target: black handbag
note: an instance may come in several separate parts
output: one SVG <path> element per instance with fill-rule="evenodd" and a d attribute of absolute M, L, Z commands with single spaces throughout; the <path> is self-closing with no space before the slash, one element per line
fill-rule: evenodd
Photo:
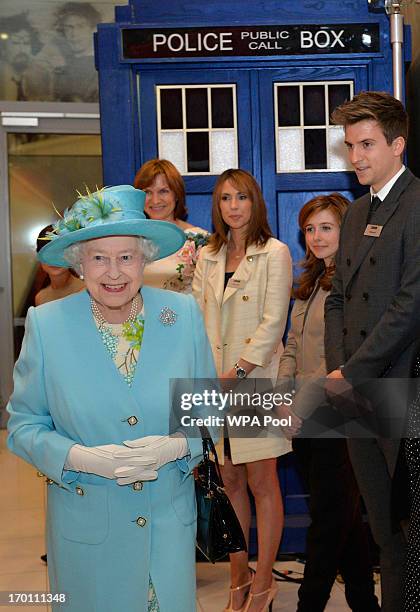
<path fill-rule="evenodd" d="M 215 447 L 207 429 L 201 428 L 203 447 L 203 459 L 197 467 L 196 473 L 195 486 L 197 506 L 197 547 L 208 560 L 213 563 L 224 558 L 227 554 L 247 550 L 245 538 L 241 526 L 230 501 L 225 492 Z M 214 457 L 214 462 L 210 458 L 210 452 Z"/>

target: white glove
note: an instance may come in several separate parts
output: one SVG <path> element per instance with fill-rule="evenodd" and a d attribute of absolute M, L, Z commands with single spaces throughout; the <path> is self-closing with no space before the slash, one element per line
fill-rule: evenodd
<path fill-rule="evenodd" d="M 116 468 L 115 473 L 118 478 L 117 484 L 128 484 L 142 479 L 139 475 L 139 466 L 131 464 L 131 458 L 140 456 L 148 461 L 148 470 L 155 470 L 156 478 L 158 469 L 169 462 L 182 458 L 188 454 L 189 450 L 187 440 L 183 434 L 179 433 L 172 436 L 164 436 L 154 435 L 132 440 L 124 441 L 124 445 L 129 448 L 120 447 L 113 453 L 115 458 L 121 459 L 125 459 L 125 466 Z"/>
<path fill-rule="evenodd" d="M 110 479 L 115 479 L 119 476 L 114 471 L 123 467 L 127 469 L 135 466 L 137 476 L 132 482 L 136 480 L 153 480 L 157 478 L 157 473 L 152 466 L 155 462 L 149 457 L 145 457 L 142 452 L 134 451 L 129 458 L 116 458 L 113 454 L 119 450 L 124 450 L 125 446 L 113 444 L 93 447 L 88 447 L 76 444 L 69 449 L 64 468 L 68 470 L 95 474 Z"/>

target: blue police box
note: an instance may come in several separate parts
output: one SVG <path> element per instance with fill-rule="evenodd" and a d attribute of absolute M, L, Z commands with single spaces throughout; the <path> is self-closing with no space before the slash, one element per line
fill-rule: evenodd
<path fill-rule="evenodd" d="M 289 246 L 295 263 L 304 254 L 297 223 L 297 214 L 303 203 L 315 195 L 337 191 L 352 199 L 362 192 L 348 164 L 341 128 L 330 124 L 329 118 L 334 108 L 361 90 L 380 90 L 392 92 L 392 56 L 389 20 L 384 11 L 372 9 L 368 0 L 263 0 L 131 0 L 128 6 L 116 7 L 116 23 L 99 25 L 96 37 L 96 60 L 99 73 L 104 175 L 104 185 L 132 183 L 136 170 L 147 160 L 156 157 L 170 159 L 179 169 L 185 180 L 190 223 L 211 229 L 211 194 L 216 177 L 227 167 L 241 167 L 251 172 L 262 186 L 273 232 Z M 303 509 L 301 493 L 292 469 L 280 471 L 287 512 L 293 515 Z M 283 539 L 283 550 L 298 550 L 302 543 L 287 537 Z M 406 27 L 406 43 L 403 50 L 405 63 L 410 59 L 410 31 Z"/>

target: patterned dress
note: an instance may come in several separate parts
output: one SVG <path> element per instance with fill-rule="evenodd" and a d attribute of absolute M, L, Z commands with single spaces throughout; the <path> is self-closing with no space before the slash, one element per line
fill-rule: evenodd
<path fill-rule="evenodd" d="M 167 289 L 178 292 L 188 294 L 192 292 L 191 286 L 197 260 L 201 248 L 207 244 L 210 234 L 205 230 L 199 227 L 192 227 L 185 230 L 186 239 L 182 248 L 174 254 L 146 265 L 144 271 L 144 284 L 150 286 L 162 289 Z"/>
<path fill-rule="evenodd" d="M 134 321 L 121 324 L 101 324 L 94 318 L 97 328 L 105 347 L 113 360 L 118 370 L 129 387 L 133 381 L 137 364 L 142 341 L 144 328 L 144 314 L 142 310 Z M 149 575 L 148 612 L 159 612 L 159 605 L 154 587 Z"/>

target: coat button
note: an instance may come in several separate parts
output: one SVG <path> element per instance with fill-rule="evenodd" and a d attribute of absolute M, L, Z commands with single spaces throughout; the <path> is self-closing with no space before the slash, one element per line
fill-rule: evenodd
<path fill-rule="evenodd" d="M 249 296 L 247 295 L 243 295 L 242 298 L 243 301 L 247 301 L 249 300 Z"/>
<path fill-rule="evenodd" d="M 377 260 L 373 257 L 369 257 L 371 258 L 369 260 L 372 265 L 375 265 L 376 261 Z"/>
<path fill-rule="evenodd" d="M 252 262 L 253 260 L 253 256 L 247 256 L 247 258 L 246 258 L 248 262 Z"/>
<path fill-rule="evenodd" d="M 367 334 L 366 330 L 362 330 L 364 329 L 360 330 L 360 334 L 362 337 L 366 337 L 367 335 Z"/>
<path fill-rule="evenodd" d="M 369 299 L 369 294 L 366 292 L 365 291 L 362 295 L 363 300 L 366 301 Z"/>
<path fill-rule="evenodd" d="M 130 426 L 135 426 L 138 422 L 138 421 L 137 417 L 133 415 L 128 418 L 127 421 Z"/>
<path fill-rule="evenodd" d="M 138 517 L 136 520 L 137 525 L 140 527 L 144 527 L 146 524 L 147 520 L 143 517 Z"/>
<path fill-rule="evenodd" d="M 82 487 L 78 486 L 76 486 L 75 490 L 77 495 L 82 496 L 84 496 L 85 493 Z"/>
<path fill-rule="evenodd" d="M 347 266 L 350 266 L 351 264 L 351 259 L 349 258 L 346 259 Z"/>
<path fill-rule="evenodd" d="M 342 332 L 344 336 L 347 335 L 348 331 L 347 328 L 343 328 Z"/>
<path fill-rule="evenodd" d="M 141 481 L 137 481 L 132 484 L 132 489 L 135 491 L 141 491 L 143 488 L 143 482 Z"/>
<path fill-rule="evenodd" d="M 245 341 L 246 344 L 249 344 L 251 342 L 251 338 L 246 338 Z"/>

